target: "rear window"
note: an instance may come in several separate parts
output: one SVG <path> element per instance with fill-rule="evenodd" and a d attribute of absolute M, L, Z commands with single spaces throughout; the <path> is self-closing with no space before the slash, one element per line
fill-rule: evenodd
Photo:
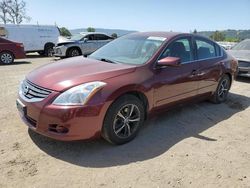
<path fill-rule="evenodd" d="M 201 39 L 196 39 L 195 42 L 196 42 L 197 52 L 198 59 L 204 59 L 216 57 L 216 50 L 214 44 L 211 42 L 206 41 Z"/>

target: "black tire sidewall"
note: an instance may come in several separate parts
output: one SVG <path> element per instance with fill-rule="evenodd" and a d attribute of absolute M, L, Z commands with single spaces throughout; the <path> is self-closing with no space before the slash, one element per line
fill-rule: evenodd
<path fill-rule="evenodd" d="M 53 49 L 54 45 L 50 44 L 48 45 L 46 45 L 44 51 L 44 56 L 49 57 L 50 57 L 49 54 L 49 52 L 50 48 L 53 52 Z M 51 58 L 53 56 L 52 54 Z"/>
<path fill-rule="evenodd" d="M 127 95 L 125 96 L 124 96 L 115 101 L 110 107 L 106 113 L 103 125 L 102 134 L 102 135 L 105 139 L 111 143 L 121 145 L 119 144 L 124 144 L 130 141 L 134 138 L 135 138 L 138 133 L 140 129 L 143 124 L 145 117 L 145 111 L 144 107 L 142 103 L 137 97 L 131 95 Z M 141 119 L 137 128 L 135 132 L 128 137 L 126 138 L 121 138 L 117 136 L 114 132 L 113 127 L 114 118 L 116 117 L 117 113 L 123 106 L 124 106 L 128 104 L 133 104 L 137 106 L 140 112 L 140 119 Z"/>

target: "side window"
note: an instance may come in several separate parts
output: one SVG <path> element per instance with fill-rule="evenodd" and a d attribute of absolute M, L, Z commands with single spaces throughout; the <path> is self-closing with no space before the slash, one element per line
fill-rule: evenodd
<path fill-rule="evenodd" d="M 91 41 L 94 40 L 95 40 L 94 37 L 94 35 L 90 34 L 92 35 L 89 35 L 85 38 L 89 38 L 87 39 Z"/>
<path fill-rule="evenodd" d="M 111 38 L 107 36 L 102 34 L 95 34 L 94 36 L 94 40 L 107 40 Z"/>
<path fill-rule="evenodd" d="M 211 42 L 206 41 L 201 39 L 197 39 L 195 40 L 197 48 L 197 53 L 198 59 L 203 59 L 216 57 L 216 52 L 214 44 Z"/>
<path fill-rule="evenodd" d="M 179 39 L 173 42 L 167 47 L 162 55 L 161 55 L 160 59 L 167 57 L 178 57 L 180 58 L 182 63 L 189 62 L 187 61 L 192 61 L 194 59 L 193 56 L 193 52 L 191 47 L 191 43 L 189 38 L 181 38 L 183 39 Z"/>

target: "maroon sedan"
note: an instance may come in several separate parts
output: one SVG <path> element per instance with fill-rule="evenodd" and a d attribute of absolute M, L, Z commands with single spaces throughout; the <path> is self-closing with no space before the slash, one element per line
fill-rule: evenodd
<path fill-rule="evenodd" d="M 148 114 L 159 109 L 172 107 L 187 102 L 209 99 L 215 103 L 220 103 L 225 101 L 237 70 L 237 61 L 214 42 L 198 35 L 161 32 L 145 32 L 132 34 L 116 39 L 98 50 L 87 58 L 77 57 L 63 60 L 43 66 L 29 73 L 20 85 L 19 96 L 16 102 L 22 118 L 29 128 L 40 134 L 59 140 L 72 140 L 87 139 L 102 136 L 108 141 L 115 144 L 122 144 L 131 140 L 136 136 Z"/>
<path fill-rule="evenodd" d="M 0 37 L 0 63 L 5 64 L 10 64 L 14 62 L 14 59 L 18 59 L 25 58 L 25 56 L 24 47 L 22 43 L 18 43 L 4 39 Z"/>

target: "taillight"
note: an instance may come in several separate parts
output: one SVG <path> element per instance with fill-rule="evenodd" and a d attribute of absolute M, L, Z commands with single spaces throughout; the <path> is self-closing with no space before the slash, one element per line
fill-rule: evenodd
<path fill-rule="evenodd" d="M 24 48 L 24 45 L 21 43 L 17 43 L 16 46 L 19 47 Z"/>

